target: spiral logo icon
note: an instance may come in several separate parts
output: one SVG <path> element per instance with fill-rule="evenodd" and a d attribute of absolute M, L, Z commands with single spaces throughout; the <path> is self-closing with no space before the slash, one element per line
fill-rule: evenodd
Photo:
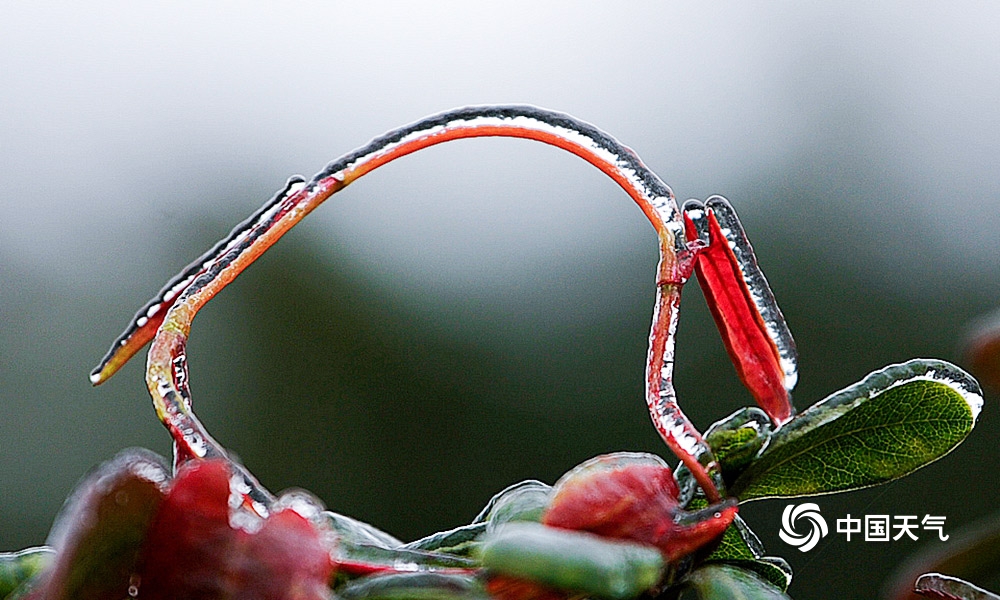
<path fill-rule="evenodd" d="M 814 548 L 822 538 L 828 535 L 828 527 L 826 521 L 820 513 L 820 507 L 814 503 L 806 503 L 799 505 L 787 505 L 783 512 L 779 537 L 786 543 L 797 548 L 803 552 L 807 552 Z M 807 533 L 801 534 L 796 530 L 795 525 L 800 520 L 808 522 L 810 529 Z"/>

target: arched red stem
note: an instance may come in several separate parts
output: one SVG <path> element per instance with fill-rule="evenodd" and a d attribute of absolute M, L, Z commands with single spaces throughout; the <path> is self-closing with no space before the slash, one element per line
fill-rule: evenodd
<path fill-rule="evenodd" d="M 660 254 L 657 278 L 657 295 L 647 363 L 646 397 L 655 425 L 670 449 L 687 465 L 711 501 L 718 501 L 723 482 L 709 447 L 677 405 L 672 383 L 674 335 L 680 288 L 689 273 L 678 256 L 687 253 L 683 225 L 671 190 L 639 160 L 635 153 L 595 127 L 560 113 L 524 106 L 485 106 L 459 109 L 430 117 L 375 139 L 366 146 L 331 163 L 310 181 L 291 179 L 285 189 L 174 280 L 140 312 L 90 377 L 95 386 L 108 379 L 150 339 L 154 337 L 147 364 L 147 384 L 160 418 L 169 429 L 183 456 L 201 457 L 225 452 L 207 433 L 194 416 L 187 386 L 185 346 L 192 320 L 200 308 L 316 206 L 363 175 L 395 159 L 430 146 L 457 139 L 480 137 L 509 137 L 531 139 L 562 148 L 586 160 L 617 182 L 639 206 L 658 234 Z"/>

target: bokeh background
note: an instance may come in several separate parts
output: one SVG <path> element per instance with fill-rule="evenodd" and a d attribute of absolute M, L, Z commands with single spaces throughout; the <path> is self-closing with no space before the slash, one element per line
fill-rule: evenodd
<path fill-rule="evenodd" d="M 4 2 L 0 15 L 0 551 L 41 543 L 63 500 L 85 471 L 128 446 L 146 446 L 166 455 L 170 448 L 143 389 L 141 357 L 101 388 L 91 389 L 86 375 L 131 316 L 169 278 L 257 208 L 293 173 L 308 174 L 386 130 L 448 108 L 480 103 L 530 103 L 567 112 L 598 125 L 635 149 L 682 199 L 722 193 L 736 205 L 799 345 L 801 408 L 889 363 L 923 355 L 961 362 L 959 347 L 968 320 L 1000 305 L 1000 7 L 993 3 L 630 3 L 619 9 L 601 2 L 399 3 L 75 3 Z M 580 160 L 538 143 L 474 139 L 431 149 L 381 169 L 324 205 L 208 306 L 195 323 L 189 355 L 196 406 L 207 427 L 271 488 L 306 487 L 332 508 L 409 539 L 469 521 L 495 491 L 526 477 L 550 482 L 583 459 L 616 449 L 667 453 L 650 425 L 641 393 L 656 251 L 655 235 L 624 193 Z M 976 432 L 952 455 L 896 484 L 817 500 L 829 521 L 846 514 L 945 514 L 949 532 L 992 512 L 997 504 L 998 399 L 990 396 Z M 848 543 L 835 533 L 804 555 L 777 539 L 782 501 L 764 501 L 742 509 L 772 554 L 784 555 L 796 570 L 793 598 L 870 598 L 900 560 L 937 542 Z M 695 285 L 689 287 L 682 312 L 676 382 L 684 408 L 701 428 L 751 401 L 738 383 Z"/>

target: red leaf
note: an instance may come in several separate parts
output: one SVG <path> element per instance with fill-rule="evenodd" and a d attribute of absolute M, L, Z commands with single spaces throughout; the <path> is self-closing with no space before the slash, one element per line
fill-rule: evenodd
<path fill-rule="evenodd" d="M 299 600 L 326 599 L 329 595 L 327 584 L 332 574 L 332 566 L 318 530 L 309 520 L 290 508 L 278 511 L 262 522 L 257 522 L 258 531 L 249 531 L 231 524 L 230 497 L 242 498 L 230 489 L 231 469 L 225 460 L 188 462 L 179 472 L 162 507 L 151 526 L 144 548 L 140 582 L 140 597 L 149 600 L 184 598 L 188 599 Z M 254 521 L 248 520 L 247 527 L 254 528 Z"/>
<path fill-rule="evenodd" d="M 707 230 L 707 246 L 698 253 L 695 265 L 698 280 L 729 355 L 739 377 L 761 408 L 779 425 L 789 420 L 794 412 L 788 391 L 793 383 L 788 381 L 782 362 L 782 355 L 754 298 L 742 269 L 752 269 L 759 275 L 749 244 L 745 244 L 745 251 L 753 264 L 741 265 L 720 225 L 713 208 L 726 210 L 732 221 L 731 226 L 740 228 L 738 234 L 741 242 L 745 242 L 741 227 L 730 206 L 720 199 L 706 207 L 695 204 L 685 206 L 686 235 L 689 241 L 701 238 L 693 217 L 697 218 Z M 766 302 L 772 307 L 775 328 L 780 326 L 786 334 L 787 329 L 764 279 L 760 274 L 758 292 L 767 296 Z M 792 344 L 789 333 L 786 343 Z M 788 352 L 794 352 L 794 347 L 790 346 Z"/>
<path fill-rule="evenodd" d="M 552 501 L 542 520 L 545 525 L 584 531 L 611 538 L 629 540 L 658 547 L 670 561 L 675 561 L 710 543 L 720 536 L 735 516 L 737 508 L 729 502 L 703 513 L 687 513 L 678 506 L 678 486 L 671 470 L 661 459 L 652 455 L 618 453 L 597 457 L 584 463 L 566 475 L 556 484 Z"/>
<path fill-rule="evenodd" d="M 130 578 L 135 572 L 143 538 L 156 511 L 163 501 L 168 474 L 160 458 L 147 451 L 129 449 L 92 471 L 76 488 L 57 519 L 48 542 L 57 552 L 54 562 L 44 575 L 42 585 L 34 590 L 32 596 L 49 600 L 99 600 L 128 597 Z"/>

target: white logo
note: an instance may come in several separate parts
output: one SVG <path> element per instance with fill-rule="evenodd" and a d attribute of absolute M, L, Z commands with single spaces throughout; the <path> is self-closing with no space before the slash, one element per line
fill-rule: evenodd
<path fill-rule="evenodd" d="M 782 516 L 782 526 L 778 536 L 786 543 L 797 548 L 803 552 L 807 552 L 815 547 L 822 538 L 828 535 L 828 526 L 820 511 L 819 506 L 813 502 L 799 505 L 789 505 L 785 507 Z M 797 532 L 794 526 L 800 519 L 809 521 L 811 529 L 807 534 L 801 535 Z"/>

